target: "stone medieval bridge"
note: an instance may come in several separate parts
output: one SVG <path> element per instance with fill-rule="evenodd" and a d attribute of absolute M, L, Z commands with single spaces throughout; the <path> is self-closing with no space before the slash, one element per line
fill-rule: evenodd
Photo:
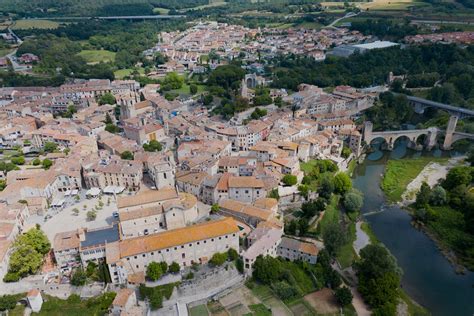
<path fill-rule="evenodd" d="M 474 134 L 456 132 L 456 126 L 459 119 L 470 117 L 474 117 L 474 111 L 467 109 L 428 100 L 411 96 L 407 96 L 409 103 L 415 107 L 415 113 L 423 114 L 426 108 L 433 107 L 446 111 L 451 115 L 445 132 L 435 127 L 431 127 L 427 129 L 405 130 L 393 131 L 373 132 L 373 125 L 370 121 L 365 123 L 364 132 L 364 141 L 369 145 L 375 138 L 383 138 L 386 142 L 389 150 L 393 149 L 396 140 L 401 137 L 407 137 L 410 141 L 408 146 L 415 149 L 421 149 L 425 147 L 429 150 L 436 144 L 437 136 L 444 133 L 445 137 L 442 149 L 447 150 L 451 149 L 453 143 L 462 139 L 469 139 L 474 140 Z M 420 144 L 421 139 L 418 138 L 424 134 L 424 144 Z"/>

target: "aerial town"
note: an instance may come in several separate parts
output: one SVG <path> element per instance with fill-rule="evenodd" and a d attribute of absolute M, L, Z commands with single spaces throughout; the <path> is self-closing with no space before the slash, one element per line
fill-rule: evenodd
<path fill-rule="evenodd" d="M 152 9 L 155 15 L 137 14 L 141 6 L 118 5 L 110 14 L 86 1 L 95 19 L 66 12 L 64 7 L 39 9 L 39 20 L 20 17 L 32 13 L 13 10 L 6 1 L 0 26 L 0 315 L 164 315 L 168 316 L 313 315 L 473 315 L 474 253 L 474 102 L 474 63 L 473 32 L 467 27 L 459 29 L 430 21 L 360 20 L 373 7 L 344 3 L 344 14 L 324 6 L 292 4 L 267 20 L 271 8 L 263 4 L 204 1 L 202 9 L 192 9 L 202 2 Z M 258 14 L 257 25 L 241 16 Z M 23 22 L 35 26 L 20 28 Z M 230 13 L 218 15 L 226 7 Z"/>

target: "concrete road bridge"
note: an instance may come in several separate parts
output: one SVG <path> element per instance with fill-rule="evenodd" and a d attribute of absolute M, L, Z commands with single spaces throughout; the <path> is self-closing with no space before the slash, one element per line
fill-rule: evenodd
<path fill-rule="evenodd" d="M 416 113 L 420 114 L 424 113 L 425 109 L 432 107 L 439 109 L 444 110 L 453 116 L 457 116 L 460 120 L 467 117 L 474 117 L 474 111 L 472 110 L 455 106 L 428 100 L 422 98 L 411 96 L 406 96 L 410 104 L 414 106 Z"/>

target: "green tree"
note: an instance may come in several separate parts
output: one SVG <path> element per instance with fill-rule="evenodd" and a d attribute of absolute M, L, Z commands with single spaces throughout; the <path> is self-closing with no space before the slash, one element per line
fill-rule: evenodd
<path fill-rule="evenodd" d="M 439 186 L 434 187 L 432 191 L 431 192 L 429 199 L 430 204 L 435 205 L 444 205 L 447 201 L 447 196 L 446 192 L 444 188 L 438 185 Z"/>
<path fill-rule="evenodd" d="M 88 211 L 86 215 L 87 220 L 90 221 L 94 221 L 96 219 L 97 215 L 98 214 L 94 211 Z"/>
<path fill-rule="evenodd" d="M 442 185 L 445 189 L 449 191 L 455 187 L 461 185 L 469 185 L 472 179 L 471 175 L 471 171 L 470 167 L 464 166 L 457 166 L 451 169 L 450 169 L 447 175 L 445 180 Z"/>
<path fill-rule="evenodd" d="M 323 230 L 323 239 L 325 248 L 333 258 L 336 254 L 347 241 L 347 235 L 344 229 L 338 222 L 332 222 L 327 224 Z"/>
<path fill-rule="evenodd" d="M 338 172 L 335 176 L 334 178 L 335 192 L 339 193 L 340 194 L 344 194 L 349 191 L 350 191 L 352 187 L 352 183 L 350 178 L 346 173 L 342 172 Z"/>
<path fill-rule="evenodd" d="M 132 152 L 128 151 L 125 151 L 120 155 L 121 159 L 126 160 L 133 160 L 134 158 L 134 156 Z"/>
<path fill-rule="evenodd" d="M 321 178 L 320 181 L 318 191 L 320 195 L 321 196 L 327 199 L 330 198 L 331 194 L 334 192 L 335 188 L 335 182 L 334 177 L 328 174 L 324 174 Z"/>
<path fill-rule="evenodd" d="M 311 218 L 316 215 L 318 214 L 325 209 L 326 205 L 325 201 L 321 198 L 317 198 L 319 199 L 312 201 L 303 203 L 301 209 L 305 218 Z"/>
<path fill-rule="evenodd" d="M 211 207 L 211 214 L 215 214 L 219 212 L 220 210 L 220 206 L 217 204 L 213 204 Z"/>
<path fill-rule="evenodd" d="M 16 295 L 4 295 L 0 297 L 0 311 L 3 311 L 10 310 L 14 309 L 17 303 L 17 299 Z"/>
<path fill-rule="evenodd" d="M 16 273 L 23 278 L 29 274 L 33 274 L 37 272 L 40 268 L 43 260 L 43 256 L 35 250 L 33 246 L 25 244 L 20 244 L 15 247 L 14 251 L 10 257 L 9 272 Z"/>
<path fill-rule="evenodd" d="M 156 281 L 157 280 L 161 277 L 163 273 L 161 264 L 157 262 L 153 261 L 149 263 L 146 270 L 146 277 L 152 281 Z"/>
<path fill-rule="evenodd" d="M 272 288 L 280 299 L 285 300 L 291 299 L 291 298 L 299 296 L 300 294 L 297 288 L 292 286 L 286 282 L 285 281 L 281 281 L 275 283 L 271 286 Z"/>
<path fill-rule="evenodd" d="M 425 207 L 429 202 L 431 194 L 431 189 L 428 184 L 424 181 L 423 181 L 419 191 L 417 192 L 416 197 L 416 207 L 419 208 Z"/>
<path fill-rule="evenodd" d="M 99 99 L 99 105 L 109 104 L 110 105 L 114 105 L 116 102 L 116 100 L 114 96 L 110 93 L 104 93 Z"/>
<path fill-rule="evenodd" d="M 42 167 L 46 170 L 48 170 L 53 164 L 53 162 L 49 159 L 44 159 L 42 162 Z"/>
<path fill-rule="evenodd" d="M 237 84 L 237 88 L 240 82 L 245 76 L 245 71 L 240 67 L 235 65 L 229 64 L 231 65 L 225 65 L 217 67 L 214 71 L 212 71 L 208 79 L 208 84 L 211 85 L 220 86 L 227 90 L 227 89 L 234 88 Z"/>
<path fill-rule="evenodd" d="M 168 87 L 169 87 L 169 91 L 170 90 L 180 89 L 182 86 L 184 82 L 184 78 L 181 76 L 180 76 L 175 72 L 169 72 L 165 77 L 163 81 L 163 86 Z"/>
<path fill-rule="evenodd" d="M 84 286 L 87 282 L 87 276 L 85 272 L 84 272 L 82 268 L 77 268 L 73 273 L 71 279 L 71 285 L 76 286 Z"/>
<path fill-rule="evenodd" d="M 168 265 L 165 261 L 161 261 L 163 262 L 160 262 L 161 269 L 163 273 L 167 273 L 168 271 Z"/>
<path fill-rule="evenodd" d="M 228 258 L 228 254 L 226 253 L 215 253 L 211 258 L 209 262 L 213 265 L 216 266 L 220 266 L 224 264 L 227 260 Z"/>
<path fill-rule="evenodd" d="M 342 287 L 340 287 L 335 290 L 335 296 L 340 305 L 344 307 L 352 303 L 353 296 L 352 293 L 349 288 L 348 288 L 344 286 Z"/>
<path fill-rule="evenodd" d="M 119 132 L 120 130 L 120 128 L 112 123 L 108 123 L 107 125 L 106 123 L 105 131 L 109 132 L 110 133 L 115 134 Z"/>
<path fill-rule="evenodd" d="M 180 271 L 180 267 L 178 263 L 174 262 L 173 261 L 169 267 L 168 271 L 171 273 L 176 273 Z"/>
<path fill-rule="evenodd" d="M 51 245 L 47 237 L 42 230 L 36 228 L 32 228 L 23 234 L 19 236 L 15 244 L 18 245 L 29 245 L 33 247 L 35 251 L 43 255 L 47 254 L 51 249 Z"/>
<path fill-rule="evenodd" d="M 35 158 L 32 162 L 33 165 L 36 166 L 40 165 L 41 164 L 41 160 L 39 158 Z"/>
<path fill-rule="evenodd" d="M 355 211 L 359 211 L 363 205 L 363 197 L 361 192 L 356 191 L 352 190 L 353 191 L 347 192 L 344 196 L 344 202 L 343 200 L 344 206 L 347 211 L 351 212 Z"/>
<path fill-rule="evenodd" d="M 198 92 L 198 88 L 197 85 L 193 84 L 191 84 L 189 88 L 190 88 L 190 94 L 194 95 Z"/>
<path fill-rule="evenodd" d="M 5 189 L 7 185 L 6 180 L 0 180 L 0 192 L 4 190 Z"/>
<path fill-rule="evenodd" d="M 292 186 L 297 184 L 297 178 L 296 176 L 287 174 L 282 178 L 282 182 L 287 186 Z"/>
<path fill-rule="evenodd" d="M 152 140 L 148 142 L 150 143 L 146 143 L 143 145 L 143 149 L 148 152 L 158 152 L 162 150 L 162 144 L 156 140 Z"/>
<path fill-rule="evenodd" d="M 276 188 L 274 189 L 273 189 L 268 193 L 268 197 L 271 198 L 275 198 L 273 199 L 279 200 L 279 196 L 278 189 Z"/>
<path fill-rule="evenodd" d="M 57 144 L 53 142 L 46 142 L 44 145 L 44 151 L 48 153 L 50 153 L 55 152 L 58 148 Z"/>
<path fill-rule="evenodd" d="M 282 268 L 281 264 L 279 260 L 270 256 L 258 256 L 255 261 L 253 265 L 253 277 L 264 284 L 270 285 L 278 280 L 282 272 Z"/>
<path fill-rule="evenodd" d="M 25 160 L 24 156 L 18 156 L 20 157 L 15 157 L 11 158 L 11 162 L 16 165 L 24 165 L 25 161 Z"/>
<path fill-rule="evenodd" d="M 232 261 L 236 260 L 239 256 L 238 252 L 235 249 L 231 248 L 227 251 L 228 259 Z"/>
<path fill-rule="evenodd" d="M 346 159 L 352 154 L 352 152 L 350 148 L 344 146 L 342 150 L 341 156 Z"/>

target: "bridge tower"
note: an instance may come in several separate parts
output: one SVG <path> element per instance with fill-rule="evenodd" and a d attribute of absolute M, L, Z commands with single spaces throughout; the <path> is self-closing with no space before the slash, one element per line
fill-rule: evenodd
<path fill-rule="evenodd" d="M 433 127 L 431 127 L 430 129 L 429 127 L 429 132 L 425 145 L 427 150 L 430 151 L 436 144 L 436 140 L 438 132 L 438 129 Z"/>
<path fill-rule="evenodd" d="M 443 150 L 450 150 L 453 142 L 453 135 L 456 129 L 457 121 L 458 123 L 459 116 L 455 115 L 452 115 L 449 120 L 446 131 L 445 138 L 443 146 Z"/>
<path fill-rule="evenodd" d="M 369 121 L 366 121 L 364 125 L 364 140 L 367 145 L 370 145 L 370 143 L 372 140 L 373 123 Z"/>

